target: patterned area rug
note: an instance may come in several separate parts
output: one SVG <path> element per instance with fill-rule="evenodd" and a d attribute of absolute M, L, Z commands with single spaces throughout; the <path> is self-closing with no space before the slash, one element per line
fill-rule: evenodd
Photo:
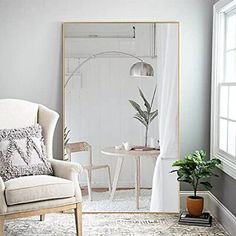
<path fill-rule="evenodd" d="M 112 202 L 109 200 L 110 196 L 110 192 L 94 192 L 92 193 L 93 201 L 89 201 L 88 196 L 84 196 L 83 199 L 83 211 L 86 212 L 149 212 L 150 208 L 151 194 L 151 190 L 146 190 L 142 189 L 140 192 L 140 197 L 139 201 L 140 203 L 140 207 L 137 211 L 136 207 L 136 203 L 135 190 L 122 190 L 116 191 L 114 198 Z"/>
<path fill-rule="evenodd" d="M 212 227 L 182 226 L 177 224 L 178 215 L 168 214 L 152 214 L 149 213 L 145 214 L 87 214 L 83 215 L 83 235 L 86 236 L 157 236 L 214 236 L 223 236 L 228 235 L 224 230 L 221 225 L 214 220 Z M 73 214 L 66 213 L 62 214 L 52 214 L 46 215 L 46 218 L 44 222 L 39 222 L 39 217 L 35 217 L 26 219 L 20 219 L 7 221 L 5 225 L 5 236 L 62 236 L 75 236 L 75 226 Z"/>

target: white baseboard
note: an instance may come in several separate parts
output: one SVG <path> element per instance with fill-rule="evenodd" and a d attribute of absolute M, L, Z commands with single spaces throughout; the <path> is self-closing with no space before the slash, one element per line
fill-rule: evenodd
<path fill-rule="evenodd" d="M 232 235 L 235 235 L 236 233 L 236 217 L 231 213 L 229 209 L 224 206 L 210 191 L 208 194 L 209 201 L 208 202 L 208 208 L 209 210 L 212 214 L 222 225 L 226 230 L 226 231 Z"/>
<path fill-rule="evenodd" d="M 234 235 L 235 235 L 236 229 L 236 217 L 210 192 L 208 191 L 202 191 L 197 194 L 204 197 L 204 199 L 205 204 L 204 210 L 209 211 L 222 225 L 229 234 Z M 189 191 L 181 191 L 180 194 L 181 195 L 180 200 L 180 206 L 182 210 L 187 208 L 186 207 L 186 197 L 193 194 L 193 192 Z"/>

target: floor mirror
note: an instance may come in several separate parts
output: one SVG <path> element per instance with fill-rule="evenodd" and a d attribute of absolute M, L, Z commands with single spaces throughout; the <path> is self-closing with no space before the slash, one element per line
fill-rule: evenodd
<path fill-rule="evenodd" d="M 179 184 L 174 173 L 171 173 L 173 162 L 179 158 L 179 22 L 64 22 L 63 27 L 63 129 L 63 145 L 64 160 L 81 164 L 84 170 L 79 177 L 80 185 L 83 197 L 83 212 L 179 212 Z"/>

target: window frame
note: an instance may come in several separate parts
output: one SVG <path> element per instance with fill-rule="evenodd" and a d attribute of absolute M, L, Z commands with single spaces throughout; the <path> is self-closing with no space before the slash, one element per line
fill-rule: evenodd
<path fill-rule="evenodd" d="M 236 158 L 233 162 L 233 156 L 219 149 L 219 135 L 220 107 L 220 90 L 221 86 L 226 86 L 231 84 L 236 85 L 236 83 L 225 82 L 220 82 L 219 78 L 225 75 L 225 64 L 226 52 L 225 48 L 226 28 L 226 14 L 232 11 L 236 11 L 236 0 L 220 0 L 214 5 L 213 20 L 213 33 L 212 68 L 212 76 L 211 99 L 211 143 L 210 158 L 218 158 L 223 162 L 220 166 L 221 169 L 235 179 L 236 179 Z M 224 66 L 217 66 L 222 65 Z M 227 132 L 228 135 L 228 129 Z"/>

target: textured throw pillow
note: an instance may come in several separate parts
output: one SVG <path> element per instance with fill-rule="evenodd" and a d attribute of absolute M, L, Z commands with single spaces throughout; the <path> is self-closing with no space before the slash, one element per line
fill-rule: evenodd
<path fill-rule="evenodd" d="M 46 149 L 43 140 L 42 134 L 42 130 L 41 126 L 37 124 L 37 125 L 24 128 L 16 129 L 6 129 L 0 130 L 0 175 L 4 181 L 15 178 L 23 176 L 36 175 L 52 175 L 53 171 L 51 165 L 46 158 Z"/>

